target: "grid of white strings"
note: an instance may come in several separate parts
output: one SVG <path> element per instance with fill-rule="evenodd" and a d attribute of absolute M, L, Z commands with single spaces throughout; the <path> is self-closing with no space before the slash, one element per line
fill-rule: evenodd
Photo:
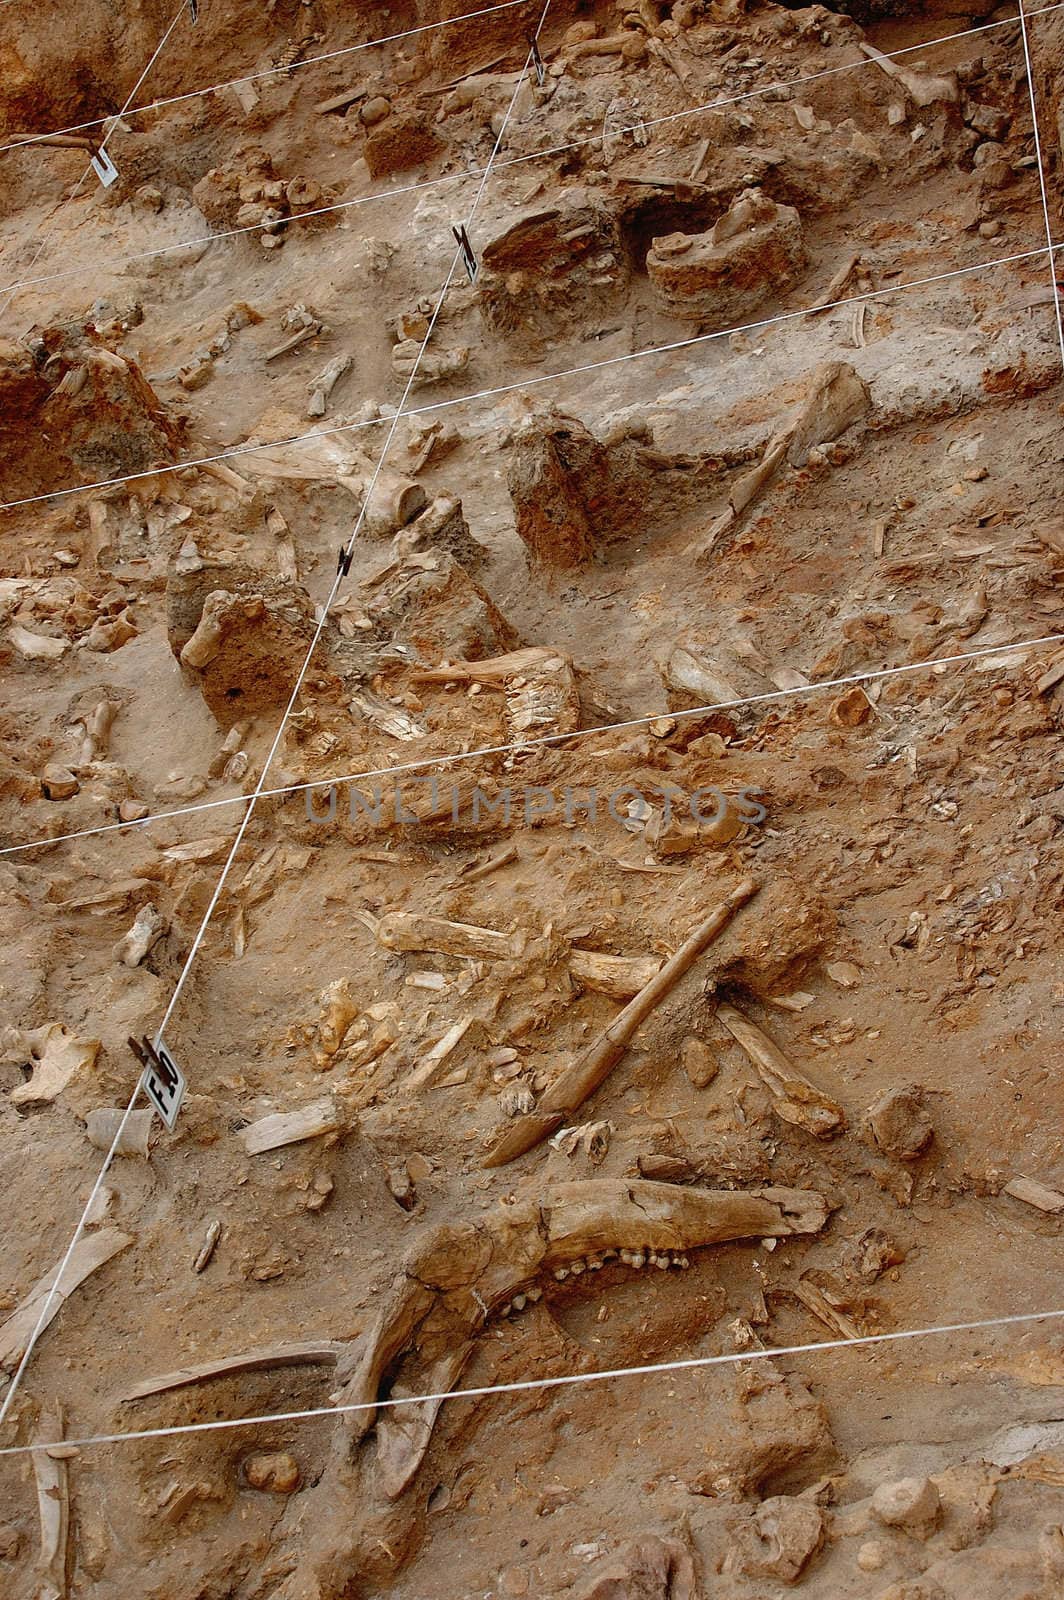
<path fill-rule="evenodd" d="M 695 1358 L 590 1373 L 568 1374 L 552 1378 L 527 1380 L 506 1384 L 486 1385 L 456 1392 L 468 1398 L 614 1380 L 641 1375 L 648 1375 L 855 1346 L 869 1346 L 938 1335 L 1029 1324 L 1064 1317 L 1064 1309 L 1053 1309 L 957 1323 L 942 1323 L 882 1334 Z M 82 1447 L 254 1425 L 260 1422 L 279 1422 L 415 1404 L 435 1403 L 447 1398 L 446 1394 L 405 1397 L 348 1405 L 219 1421 L 105 1435 L 91 1435 L 67 1443 Z M 139 1089 L 138 1085 L 111 1147 L 68 1252 L 56 1272 L 36 1328 L 0 1410 L 0 1424 L 6 1417 L 12 1400 L 50 1310 L 65 1269 L 84 1228 L 104 1176 L 113 1159 Z M 165 1026 L 190 969 L 255 804 L 263 792 L 265 778 L 321 633 L 320 622 L 257 788 L 253 794 L 214 897 L 210 903 L 163 1022 Z M 1020 17 L 1035 134 L 1036 152 L 1047 236 L 1046 250 L 1028 254 L 1047 254 L 1052 273 L 1054 245 L 1052 239 L 1039 135 L 1032 67 L 1022 0 Z M 457 252 L 418 358 L 423 354 L 449 286 L 462 256 Z M 379 474 L 398 421 L 404 410 L 400 405 L 376 469 Z M 1 1456 L 24 1454 L 46 1446 L 25 1445 L 0 1449 Z M 516 89 L 492 155 L 497 154 L 516 98 Z M 1055 298 L 1061 352 L 1064 363 L 1064 333 L 1059 304 Z M 361 515 L 347 547 L 350 551 L 361 525 Z M 341 574 L 337 576 L 329 603 L 335 598 Z M 960 659 L 969 659 L 982 652 L 966 652 Z M 1004 648 L 1012 649 L 1031 648 L 1022 643 Z M 923 662 L 919 666 L 925 671 L 935 662 Z M 404 396 L 404 404 L 412 385 L 413 373 Z M 1063 636 L 1056 635 L 1043 642 L 1055 642 Z M 482 184 L 471 217 L 484 189 Z M 531 53 L 523 69 L 527 75 Z M 491 167 L 490 161 L 484 173 L 485 181 Z M 176 16 L 162 44 L 177 21 Z M 539 27 L 546 17 L 547 2 Z M 886 669 L 892 674 L 905 669 Z M 863 679 L 884 674 L 865 674 Z M 808 686 L 823 689 L 824 685 Z"/>
<path fill-rule="evenodd" d="M 155 1036 L 155 1048 L 160 1047 L 165 1029 L 181 997 L 261 794 L 292 714 L 347 567 L 341 562 L 258 780 L 174 988 Z M 43 1303 L 36 1323 L 0 1408 L 0 1425 L 5 1421 L 41 1334 L 47 1325 L 65 1272 L 90 1220 L 105 1178 L 117 1154 L 142 1088 L 139 1079 L 117 1126 L 109 1148 L 71 1240 Z M 349 557 L 360 534 L 372 496 L 450 288 L 464 257 L 461 243 L 456 250 L 421 344 L 354 526 L 343 553 Z M 495 141 L 493 155 L 500 149 L 522 85 L 532 65 L 534 46 L 530 46 L 522 73 L 515 87 Z M 463 225 L 463 233 L 469 231 L 492 169 L 489 162 Z M 551 2 L 546 0 L 534 36 L 537 40 Z"/>

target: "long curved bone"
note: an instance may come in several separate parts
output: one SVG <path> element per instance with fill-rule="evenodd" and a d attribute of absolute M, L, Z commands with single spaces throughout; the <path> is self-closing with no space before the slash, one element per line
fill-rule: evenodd
<path fill-rule="evenodd" d="M 337 1367 L 343 1383 L 334 1400 L 370 1408 L 344 1416 L 348 1445 L 353 1446 L 378 1423 L 377 1485 L 388 1499 L 396 1499 L 412 1481 L 428 1447 L 442 1400 L 387 1411 L 379 1420 L 373 1408 L 388 1375 L 393 1375 L 392 1393 L 444 1395 L 456 1384 L 489 1317 L 521 1296 L 538 1298 L 535 1280 L 544 1273 L 565 1277 L 572 1271 L 596 1270 L 623 1250 L 641 1264 L 652 1257 L 667 1266 L 669 1254 L 750 1237 L 778 1237 L 819 1231 L 828 1217 L 828 1203 L 817 1191 L 773 1188 L 745 1192 L 688 1188 L 644 1180 L 590 1179 L 551 1186 L 541 1199 L 502 1206 L 478 1223 L 440 1228 L 409 1254 L 404 1268 L 347 1368 Z"/>

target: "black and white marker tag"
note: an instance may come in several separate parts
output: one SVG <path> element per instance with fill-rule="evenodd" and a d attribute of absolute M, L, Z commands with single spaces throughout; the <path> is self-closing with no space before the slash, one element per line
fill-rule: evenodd
<path fill-rule="evenodd" d="M 546 72 L 545 65 L 540 53 L 537 40 L 533 38 L 531 42 L 532 59 L 536 74 L 538 86 L 542 88 L 545 82 Z"/>
<path fill-rule="evenodd" d="M 479 269 L 477 259 L 469 240 L 465 226 L 452 226 L 452 233 L 459 246 L 464 266 L 470 282 L 475 283 Z"/>
<path fill-rule="evenodd" d="M 143 1091 L 169 1130 L 174 1128 L 186 1088 L 185 1076 L 161 1038 L 154 1047 L 146 1037 L 139 1042 L 130 1037 L 129 1044 L 145 1067 L 141 1084 Z"/>
<path fill-rule="evenodd" d="M 91 165 L 103 187 L 109 188 L 118 177 L 118 171 L 105 147 L 91 156 Z"/>
<path fill-rule="evenodd" d="M 192 25 L 198 22 L 198 0 L 188 0 L 188 8 Z"/>

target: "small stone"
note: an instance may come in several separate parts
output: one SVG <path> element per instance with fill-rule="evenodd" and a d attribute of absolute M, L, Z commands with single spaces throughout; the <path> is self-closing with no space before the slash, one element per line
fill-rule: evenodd
<path fill-rule="evenodd" d="M 978 232 L 983 239 L 991 239 L 997 237 L 1001 231 L 1001 222 L 996 218 L 991 218 L 979 224 Z"/>
<path fill-rule="evenodd" d="M 364 126 L 370 127 L 378 124 L 390 114 L 392 109 L 390 100 L 382 96 L 374 96 L 367 100 L 361 108 L 360 119 Z"/>
<path fill-rule="evenodd" d="M 990 475 L 985 465 L 976 465 L 969 469 L 964 474 L 965 480 L 969 482 L 980 482 L 985 480 Z"/>
<path fill-rule="evenodd" d="M 298 1464 L 288 1452 L 277 1452 L 252 1456 L 244 1464 L 244 1476 L 250 1487 L 263 1491 L 281 1494 L 290 1494 L 298 1487 L 300 1476 Z"/>
<path fill-rule="evenodd" d="M 65 568 L 72 568 L 77 566 L 80 561 L 80 556 L 76 552 L 66 549 L 61 549 L 53 552 L 53 557 L 59 565 Z"/>
<path fill-rule="evenodd" d="M 500 1573 L 499 1578 L 500 1587 L 507 1596 L 520 1597 L 527 1594 L 529 1586 L 529 1580 L 527 1572 L 522 1568 L 514 1566 L 503 1569 Z"/>
<path fill-rule="evenodd" d="M 839 986 L 847 990 L 854 988 L 859 984 L 861 976 L 860 970 L 854 963 L 846 961 L 827 963 L 826 971 L 831 980 Z"/>
<path fill-rule="evenodd" d="M 934 1129 L 924 1109 L 923 1089 L 917 1084 L 885 1091 L 873 1102 L 867 1113 L 867 1125 L 876 1146 L 886 1154 L 900 1161 L 915 1161 L 927 1148 L 934 1136 Z"/>
<path fill-rule="evenodd" d="M 148 806 L 140 802 L 130 799 L 126 799 L 119 803 L 118 812 L 119 818 L 122 822 L 129 823 L 141 820 L 149 814 Z"/>
<path fill-rule="evenodd" d="M 815 1503 L 795 1496 L 777 1496 L 763 1501 L 756 1511 L 755 1522 L 761 1548 L 743 1561 L 743 1569 L 750 1575 L 776 1577 L 787 1583 L 794 1583 L 823 1542 L 825 1530 L 823 1513 Z"/>
<path fill-rule="evenodd" d="M 875 1540 L 869 1540 L 862 1544 L 857 1552 L 856 1563 L 859 1569 L 864 1572 L 875 1572 L 881 1570 L 886 1560 L 886 1553 L 882 1544 Z"/>
<path fill-rule="evenodd" d="M 269 251 L 278 249 L 283 245 L 284 241 L 283 235 L 279 235 L 263 234 L 260 238 L 260 243 L 263 249 Z"/>
<path fill-rule="evenodd" d="M 967 111 L 964 119 L 968 125 L 989 140 L 999 142 L 1006 136 L 1011 120 L 1008 113 L 996 107 L 980 104 L 972 104 Z"/>
<path fill-rule="evenodd" d="M 941 1501 L 938 1488 L 930 1478 L 908 1477 L 893 1482 L 879 1485 L 873 1494 L 871 1508 L 874 1516 L 884 1525 L 918 1533 L 929 1532 L 938 1515 Z"/>
<path fill-rule="evenodd" d="M 149 211 L 156 213 L 160 212 L 164 205 L 164 197 L 160 190 L 149 184 L 144 184 L 135 191 L 134 197 L 140 206 Z"/>
<path fill-rule="evenodd" d="M 856 727 L 867 721 L 872 713 L 871 703 L 863 690 L 858 685 L 833 701 L 829 712 L 830 719 L 835 725 L 848 728 Z"/>
<path fill-rule="evenodd" d="M 708 1086 L 718 1074 L 719 1062 L 709 1045 L 695 1035 L 688 1035 L 683 1041 L 681 1048 L 682 1067 L 693 1086 L 700 1089 Z"/>
<path fill-rule="evenodd" d="M 75 775 L 67 767 L 51 762 L 44 769 L 40 779 L 42 792 L 45 798 L 56 801 L 69 799 L 79 792 L 79 782 Z"/>

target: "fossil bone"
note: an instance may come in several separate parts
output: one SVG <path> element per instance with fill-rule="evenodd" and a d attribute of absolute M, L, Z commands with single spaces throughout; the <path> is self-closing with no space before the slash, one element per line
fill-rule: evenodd
<path fill-rule="evenodd" d="M 537 1110 L 513 1125 L 496 1143 L 483 1164 L 489 1168 L 505 1164 L 530 1149 L 561 1126 L 564 1120 L 598 1089 L 627 1048 L 634 1033 L 744 904 L 756 894 L 758 886 L 752 879 L 745 879 L 705 918 L 647 985 L 637 994 L 606 1029 L 572 1062 L 543 1096 Z"/>
<path fill-rule="evenodd" d="M 743 1048 L 774 1097 L 774 1109 L 780 1118 L 822 1138 L 829 1137 L 845 1128 L 846 1120 L 842 1107 L 797 1071 L 769 1036 L 734 1006 L 720 1002 L 715 1010 L 717 1018 Z"/>

